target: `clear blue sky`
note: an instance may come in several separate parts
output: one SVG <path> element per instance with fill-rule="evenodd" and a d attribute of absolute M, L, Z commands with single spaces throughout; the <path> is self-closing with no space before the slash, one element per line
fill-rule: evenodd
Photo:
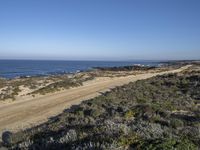
<path fill-rule="evenodd" d="M 200 59 L 200 0 L 0 0 L 0 59 L 39 59 L 94 60 L 127 60 L 144 59 L 148 60 L 163 59 Z"/>

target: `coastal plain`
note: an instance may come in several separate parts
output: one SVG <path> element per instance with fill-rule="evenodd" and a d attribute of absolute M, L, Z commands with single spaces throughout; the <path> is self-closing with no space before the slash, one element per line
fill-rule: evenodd
<path fill-rule="evenodd" d="M 46 93 L 38 94 L 33 96 L 29 94 L 22 96 L 16 96 L 14 101 L 9 99 L 0 102 L 0 112 L 1 116 L 0 121 L 0 131 L 2 132 L 7 130 L 12 131 L 16 131 L 20 130 L 37 125 L 46 121 L 51 117 L 57 115 L 70 106 L 78 104 L 82 101 L 95 97 L 102 94 L 102 93 L 111 89 L 115 87 L 139 80 L 146 79 L 154 76 L 163 74 L 179 72 L 190 67 L 190 65 L 179 68 L 168 67 L 148 69 L 141 69 L 134 71 L 100 71 L 96 71 L 87 73 L 83 73 L 75 74 L 74 77 L 69 78 L 68 76 L 59 76 L 53 77 L 50 79 L 56 81 L 50 84 L 48 83 L 45 87 L 49 88 L 48 86 L 56 84 L 60 82 L 65 82 L 67 79 L 74 82 L 66 82 L 72 84 L 78 83 L 73 80 L 78 79 L 84 81 L 75 86 L 70 86 L 65 84 L 65 88 L 67 85 L 67 89 L 61 87 L 61 89 L 56 89 L 57 87 L 50 88 L 50 90 L 46 90 Z M 22 80 L 23 81 L 27 79 L 14 79 L 14 82 Z M 44 77 L 45 80 L 49 78 L 51 77 Z M 59 77 L 60 81 L 57 81 Z M 12 80 L 7 82 L 13 82 Z"/>
<path fill-rule="evenodd" d="M 29 89 L 29 93 L 19 96 L 19 93 L 26 93 L 22 90 L 11 99 L 2 99 L 0 105 L 0 131 L 2 134 L 2 142 L 0 142 L 0 147 L 8 149 L 76 149 L 117 149 L 121 150 L 138 149 L 151 149 L 153 146 L 155 150 L 165 149 L 188 150 L 186 149 L 197 150 L 200 146 L 200 101 L 199 103 L 200 93 L 200 62 L 179 62 L 169 63 L 164 66 L 155 67 L 135 66 L 114 67 L 96 68 L 92 71 L 53 76 L 22 78 L 7 80 L 3 78 L 4 86 L 12 86 L 16 82 L 18 87 L 25 86 L 21 84 L 28 80 L 41 82 L 47 79 L 52 83 L 47 82 L 41 87 L 37 86 Z"/>

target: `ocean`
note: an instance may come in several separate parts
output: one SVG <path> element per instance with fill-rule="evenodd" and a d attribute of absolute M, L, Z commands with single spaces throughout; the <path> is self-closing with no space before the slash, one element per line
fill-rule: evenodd
<path fill-rule="evenodd" d="M 124 66 L 138 64 L 145 65 L 156 66 L 161 63 L 154 61 L 60 61 L 40 60 L 0 60 L 0 77 L 10 79 L 18 77 L 33 76 L 52 75 L 56 74 L 73 73 L 81 71 L 84 71 L 92 69 L 94 67 L 105 67 Z"/>

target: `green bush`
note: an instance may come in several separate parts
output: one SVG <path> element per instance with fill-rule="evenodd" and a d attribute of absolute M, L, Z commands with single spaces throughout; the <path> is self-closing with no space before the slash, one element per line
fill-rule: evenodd
<path fill-rule="evenodd" d="M 178 119 L 171 119 L 170 122 L 171 126 L 176 129 L 176 128 L 181 127 L 182 127 L 184 126 L 184 122 L 182 120 Z"/>
<path fill-rule="evenodd" d="M 198 150 L 198 146 L 197 146 L 191 141 L 187 139 L 172 139 L 174 138 L 170 139 L 170 138 L 168 139 L 159 139 L 151 141 L 146 141 L 142 142 L 142 144 L 140 145 L 136 145 L 140 148 L 137 149 L 146 150 Z"/>
<path fill-rule="evenodd" d="M 128 119 L 135 116 L 135 112 L 131 110 L 128 110 L 124 115 L 126 119 Z"/>

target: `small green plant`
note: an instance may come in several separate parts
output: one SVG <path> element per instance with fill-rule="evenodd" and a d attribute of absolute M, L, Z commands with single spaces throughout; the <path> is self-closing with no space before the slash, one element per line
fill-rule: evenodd
<path fill-rule="evenodd" d="M 137 101 L 137 103 L 146 103 L 148 101 L 144 98 L 138 98 Z"/>
<path fill-rule="evenodd" d="M 184 126 L 184 124 L 182 120 L 178 119 L 172 119 L 170 122 L 170 123 L 173 128 L 176 128 Z"/>
<path fill-rule="evenodd" d="M 128 119 L 135 116 L 135 112 L 131 111 L 133 110 L 128 110 L 125 114 L 124 116 L 126 116 L 124 117 Z"/>
<path fill-rule="evenodd" d="M 120 144 L 118 145 L 125 146 L 130 146 L 132 144 L 138 143 L 140 139 L 135 133 L 133 133 L 131 134 L 126 136 L 122 136 L 120 137 L 118 143 Z"/>

